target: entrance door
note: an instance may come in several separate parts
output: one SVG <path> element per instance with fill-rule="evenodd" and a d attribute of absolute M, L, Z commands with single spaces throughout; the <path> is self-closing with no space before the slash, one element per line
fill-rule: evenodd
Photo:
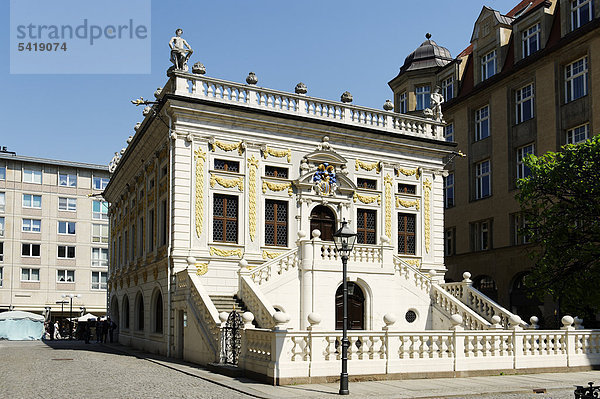
<path fill-rule="evenodd" d="M 364 319 L 364 304 L 365 300 L 363 291 L 355 282 L 347 282 L 348 290 L 348 324 L 347 328 L 350 330 L 365 330 Z M 343 285 L 340 285 L 337 290 L 335 299 L 336 313 L 336 329 L 340 331 L 343 327 Z"/>
<path fill-rule="evenodd" d="M 335 230 L 335 215 L 331 209 L 322 205 L 318 205 L 320 206 L 315 207 L 311 213 L 310 220 L 310 226 L 311 234 L 314 229 L 318 229 L 321 233 L 321 239 L 325 241 L 333 241 L 333 234 Z"/>

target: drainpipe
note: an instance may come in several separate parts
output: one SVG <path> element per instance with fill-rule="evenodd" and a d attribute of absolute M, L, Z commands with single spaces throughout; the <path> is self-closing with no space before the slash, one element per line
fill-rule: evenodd
<path fill-rule="evenodd" d="M 172 244 L 171 240 L 172 224 L 173 217 L 172 212 L 173 190 L 173 183 L 172 181 L 174 160 L 173 151 L 173 139 L 171 138 L 172 126 L 172 119 L 166 110 L 165 113 L 169 121 L 168 142 L 169 140 L 169 160 L 170 164 L 169 171 L 169 199 L 168 204 L 169 226 L 167 230 L 168 238 L 167 258 L 168 278 L 167 282 L 168 296 L 167 323 L 167 357 L 171 357 L 171 328 L 172 296 L 171 281 L 172 277 L 171 270 L 171 252 Z"/>

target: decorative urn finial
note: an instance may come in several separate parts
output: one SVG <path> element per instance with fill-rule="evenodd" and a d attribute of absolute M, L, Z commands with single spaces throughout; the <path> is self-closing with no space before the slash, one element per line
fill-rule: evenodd
<path fill-rule="evenodd" d="M 205 64 L 199 63 L 201 62 L 196 62 L 192 67 L 192 73 L 197 74 L 203 75 L 206 73 L 206 69 L 204 65 Z"/>
<path fill-rule="evenodd" d="M 258 79 L 255 73 L 254 72 L 250 72 L 247 77 L 246 80 L 246 82 L 250 85 L 255 85 L 258 83 Z"/>
<path fill-rule="evenodd" d="M 303 82 L 299 82 L 296 86 L 295 89 L 295 93 L 298 94 L 306 94 L 307 92 L 307 87 Z"/>
<path fill-rule="evenodd" d="M 425 36 L 427 40 L 430 40 L 432 36 L 428 31 Z"/>
<path fill-rule="evenodd" d="M 353 100 L 353 98 L 350 92 L 346 91 L 341 95 L 341 102 L 346 103 L 351 103 Z"/>
<path fill-rule="evenodd" d="M 387 99 L 384 104 L 383 107 L 384 110 L 388 111 L 392 111 L 394 107 L 392 102 L 390 101 L 392 100 Z"/>

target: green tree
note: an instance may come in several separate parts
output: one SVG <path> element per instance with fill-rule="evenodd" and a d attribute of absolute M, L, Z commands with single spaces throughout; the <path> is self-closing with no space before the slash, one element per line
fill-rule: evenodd
<path fill-rule="evenodd" d="M 529 155 L 524 162 L 531 172 L 529 176 L 518 181 L 519 194 L 517 198 L 521 206 L 525 222 L 520 232 L 536 244 L 531 254 L 535 264 L 531 273 L 525 280 L 525 285 L 541 298 L 545 294 L 550 294 L 560 303 L 561 313 L 584 316 L 590 325 L 590 316 L 600 311 L 600 135 L 577 145 L 566 145 L 558 152 L 550 152 L 540 156 Z"/>

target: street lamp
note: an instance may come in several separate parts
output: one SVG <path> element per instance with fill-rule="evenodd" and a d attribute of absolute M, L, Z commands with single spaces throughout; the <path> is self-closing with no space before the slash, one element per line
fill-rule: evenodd
<path fill-rule="evenodd" d="M 340 384 L 339 395 L 349 395 L 348 384 L 347 359 L 347 353 L 349 345 L 349 341 L 347 335 L 348 309 L 347 273 L 347 266 L 348 256 L 352 251 L 357 236 L 358 235 L 347 226 L 347 222 L 343 219 L 341 228 L 333 234 L 335 246 L 337 251 L 341 256 L 343 267 L 343 326 L 342 349 L 342 368 L 340 378 Z"/>
<path fill-rule="evenodd" d="M 82 294 L 62 294 L 61 296 L 64 298 L 69 298 L 70 300 L 70 308 L 69 327 L 69 339 L 71 340 L 73 339 L 72 334 L 73 329 L 72 312 L 73 298 L 80 298 Z"/>
<path fill-rule="evenodd" d="M 65 300 L 60 300 L 62 301 L 56 301 L 56 304 L 61 304 L 61 316 L 60 325 L 59 329 L 61 329 L 63 330 L 59 332 L 62 338 L 62 333 L 64 330 L 64 304 L 69 303 L 69 302 Z M 63 296 L 64 298 L 64 295 Z"/>

